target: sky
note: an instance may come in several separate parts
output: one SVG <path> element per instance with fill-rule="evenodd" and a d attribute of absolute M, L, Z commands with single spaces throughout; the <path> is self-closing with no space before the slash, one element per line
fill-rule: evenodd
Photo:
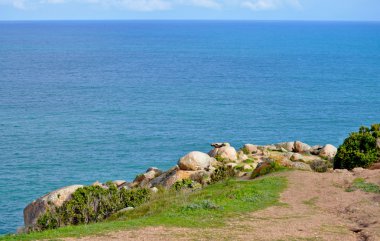
<path fill-rule="evenodd" d="M 294 20 L 341 21 L 380 21 L 380 0 L 0 0 L 0 20 L 103 20 L 108 19 L 112 20 L 131 19 L 192 19 L 203 20 L 207 19 L 218 20 Z"/>

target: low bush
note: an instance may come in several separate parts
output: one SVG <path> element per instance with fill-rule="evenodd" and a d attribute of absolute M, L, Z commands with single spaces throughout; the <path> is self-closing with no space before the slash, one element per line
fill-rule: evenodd
<path fill-rule="evenodd" d="M 233 169 L 226 167 L 228 166 L 222 165 L 224 166 L 217 167 L 211 175 L 210 182 L 211 183 L 215 183 L 220 181 L 225 180 L 229 178 L 234 177 L 235 173 Z"/>
<path fill-rule="evenodd" d="M 336 155 L 334 159 L 334 169 L 348 169 L 350 170 L 356 167 L 367 167 L 376 161 L 377 161 L 380 156 L 380 151 L 378 146 L 376 142 L 378 137 L 380 139 L 380 124 L 375 124 L 368 128 L 363 126 L 356 132 L 351 133 L 349 137 L 345 139 L 344 143 L 339 147 Z"/>
<path fill-rule="evenodd" d="M 327 171 L 328 170 L 328 166 L 327 161 L 321 160 L 313 160 L 310 164 L 311 169 L 316 172 L 320 172 L 322 173 Z"/>
<path fill-rule="evenodd" d="M 40 217 L 37 221 L 37 225 L 35 229 L 39 231 L 41 230 L 52 229 L 64 226 L 71 225 L 86 224 L 103 220 L 110 216 L 112 214 L 126 207 L 135 207 L 145 202 L 149 199 L 150 195 L 149 189 L 134 189 L 128 190 L 123 188 L 119 190 L 114 184 L 107 183 L 108 188 L 105 188 L 97 186 L 89 186 L 80 188 L 73 193 L 71 199 L 63 203 L 63 206 L 57 208 L 53 207 Z"/>
<path fill-rule="evenodd" d="M 174 189 L 177 191 L 179 191 L 185 189 L 196 189 L 201 188 L 201 184 L 190 179 L 185 179 L 178 181 L 174 183 L 173 188 Z"/>

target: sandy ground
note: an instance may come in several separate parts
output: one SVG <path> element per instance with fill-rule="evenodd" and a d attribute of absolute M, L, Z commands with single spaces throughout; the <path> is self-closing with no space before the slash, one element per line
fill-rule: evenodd
<path fill-rule="evenodd" d="M 369 181 L 380 185 L 380 170 L 360 170 L 353 173 L 348 172 L 334 173 L 318 173 L 295 171 L 278 174 L 287 176 L 289 183 L 289 187 L 281 196 L 282 205 L 272 207 L 229 220 L 227 225 L 223 228 L 201 229 L 151 227 L 135 230 L 121 231 L 99 236 L 93 236 L 80 239 L 84 241 L 103 240 L 346 240 L 380 240 L 380 195 L 363 192 L 359 190 L 352 192 L 346 192 L 345 188 L 349 186 L 355 177 L 362 177 Z"/>

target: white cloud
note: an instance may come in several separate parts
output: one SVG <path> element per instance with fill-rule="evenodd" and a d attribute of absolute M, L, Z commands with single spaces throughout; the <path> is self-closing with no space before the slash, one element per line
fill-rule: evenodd
<path fill-rule="evenodd" d="M 113 1 L 115 2 L 114 4 L 119 6 L 124 7 L 130 10 L 137 11 L 150 11 L 167 10 L 172 8 L 172 3 L 168 1 L 162 0 L 121 0 L 117 1 Z"/>
<path fill-rule="evenodd" d="M 13 8 L 22 9 L 26 9 L 26 5 L 25 0 L 0 0 L 0 4 L 5 5 L 9 5 L 15 7 Z"/>
<path fill-rule="evenodd" d="M 301 7 L 299 0 L 247 0 L 241 2 L 241 6 L 245 8 L 247 8 L 254 11 L 267 10 L 271 10 L 279 8 L 285 6 L 290 6 L 294 8 L 300 9 Z"/>
<path fill-rule="evenodd" d="M 35 8 L 47 4 L 83 3 L 97 5 L 107 8 L 120 8 L 132 11 L 140 11 L 144 12 L 155 11 L 161 11 L 173 9 L 178 6 L 195 6 L 200 8 L 215 9 L 226 9 L 230 7 L 234 8 L 237 7 L 241 7 L 255 11 L 266 10 L 271 10 L 286 6 L 298 9 L 302 7 L 299 0 L 0 0 L 0 4 L 12 6 L 18 9 L 26 9 L 32 6 Z"/>
<path fill-rule="evenodd" d="M 222 6 L 222 4 L 214 0 L 191 0 L 191 4 L 197 6 L 207 8 L 216 9 L 220 9 Z"/>

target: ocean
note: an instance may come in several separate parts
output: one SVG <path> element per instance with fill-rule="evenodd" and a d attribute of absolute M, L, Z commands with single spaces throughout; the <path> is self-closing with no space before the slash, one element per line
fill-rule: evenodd
<path fill-rule="evenodd" d="M 172 167 L 181 156 L 192 150 L 209 151 L 211 142 L 229 142 L 238 149 L 245 143 L 263 144 L 299 140 L 312 145 L 330 143 L 338 146 L 350 132 L 357 130 L 359 126 L 380 122 L 380 22 L 295 22 L 261 21 L 34 21 L 28 22 L 0 22 L 0 234 L 15 232 L 16 228 L 23 225 L 23 209 L 29 202 L 50 191 L 70 184 L 89 184 L 93 182 L 122 179 L 131 180 L 152 165 L 164 169 Z"/>

